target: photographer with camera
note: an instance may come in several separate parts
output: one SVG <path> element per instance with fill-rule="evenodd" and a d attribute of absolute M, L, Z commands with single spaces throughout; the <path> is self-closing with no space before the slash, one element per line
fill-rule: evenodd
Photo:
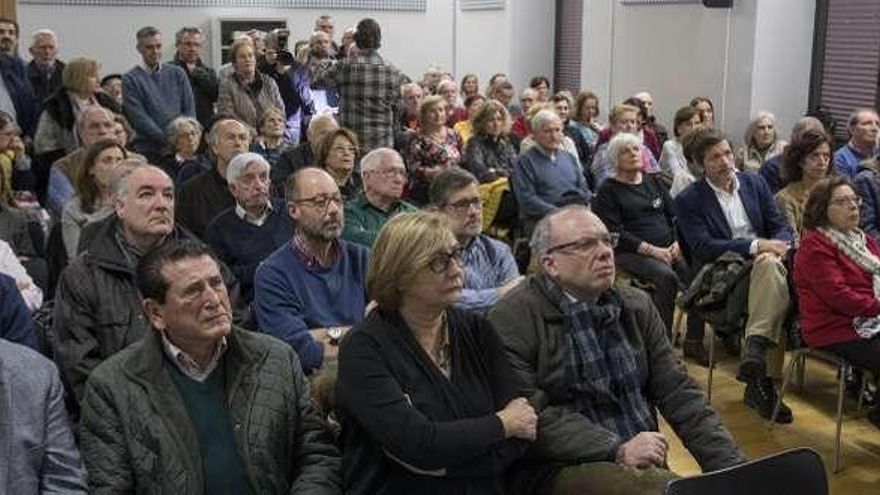
<path fill-rule="evenodd" d="M 205 129 L 210 126 L 214 116 L 214 105 L 217 99 L 219 82 L 216 72 L 210 67 L 204 64 L 200 57 L 203 43 L 203 30 L 198 27 L 183 27 L 176 33 L 175 40 L 176 52 L 174 58 L 170 63 L 183 69 L 187 74 L 192 90 L 195 102 L 196 118 Z"/>
<path fill-rule="evenodd" d="M 308 127 L 308 123 L 314 113 L 314 105 L 310 85 L 310 73 L 307 67 L 296 60 L 293 54 L 288 50 L 289 30 L 285 29 L 275 29 L 269 33 L 266 38 L 265 57 L 259 67 L 260 71 L 274 80 L 278 88 L 284 104 L 286 124 L 285 141 L 291 144 L 297 144 L 304 133 L 301 131 Z"/>

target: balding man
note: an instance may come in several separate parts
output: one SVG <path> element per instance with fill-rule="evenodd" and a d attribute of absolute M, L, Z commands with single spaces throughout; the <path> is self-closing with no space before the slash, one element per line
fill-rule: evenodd
<path fill-rule="evenodd" d="M 29 50 L 33 60 L 28 64 L 28 76 L 35 95 L 41 102 L 47 98 L 58 88 L 62 85 L 62 72 L 65 64 L 57 58 L 58 52 L 58 42 L 55 33 L 48 29 L 40 29 L 33 33 Z"/>
<path fill-rule="evenodd" d="M 307 141 L 282 152 L 276 165 L 272 168 L 271 179 L 273 196 L 284 198 L 285 184 L 288 177 L 294 172 L 300 169 L 314 164 L 318 148 L 323 138 L 339 128 L 337 121 L 331 113 L 323 113 L 311 118 L 307 131 Z"/>
<path fill-rule="evenodd" d="M 258 153 L 247 152 L 236 155 L 226 168 L 226 180 L 230 191 L 235 200 L 235 205 L 223 211 L 208 224 L 204 239 L 214 250 L 220 260 L 227 264 L 240 281 L 243 298 L 249 303 L 253 298 L 253 279 L 257 265 L 283 244 L 289 240 L 292 234 L 292 227 L 281 200 L 270 198 L 270 175 L 271 165 Z"/>
<path fill-rule="evenodd" d="M 837 172 L 848 178 L 852 179 L 856 173 L 860 163 L 877 156 L 878 140 L 880 136 L 880 118 L 876 109 L 866 108 L 854 110 L 849 119 L 847 130 L 850 136 L 849 142 L 834 153 L 834 167 Z"/>
<path fill-rule="evenodd" d="M 399 213 L 417 211 L 417 207 L 401 199 L 407 180 L 407 171 L 403 160 L 397 151 L 387 148 L 379 148 L 366 154 L 360 162 L 360 167 L 364 191 L 359 197 L 346 203 L 344 228 L 342 236 L 346 240 L 371 247 L 383 225 L 393 216 Z"/>
<path fill-rule="evenodd" d="M 660 493 L 675 474 L 667 470 L 668 441 L 660 431 L 656 413 L 661 413 L 705 472 L 728 467 L 746 460 L 716 414 L 707 404 L 703 391 L 679 363 L 657 311 L 646 294 L 630 287 L 611 288 L 615 277 L 614 249 L 617 239 L 585 205 L 571 205 L 552 212 L 536 225 L 530 246 L 541 270 L 498 302 L 488 316 L 508 351 L 509 359 L 539 417 L 538 434 L 526 464 L 511 477 L 514 487 L 533 479 L 545 479 L 548 493 Z"/>
<path fill-rule="evenodd" d="M 294 173 L 287 181 L 287 211 L 295 226 L 292 240 L 281 247 L 258 266 L 255 277 L 255 302 L 254 307 L 259 329 L 288 343 L 297 352 L 305 372 L 311 373 L 320 368 L 324 362 L 337 356 L 339 339 L 350 327 L 363 319 L 366 305 L 365 278 L 369 250 L 363 246 L 339 239 L 343 229 L 344 215 L 341 193 L 334 179 L 324 170 L 308 167 Z"/>
<path fill-rule="evenodd" d="M 522 113 L 514 119 L 511 129 L 511 133 L 521 140 L 526 138 L 530 133 L 530 127 L 526 117 L 533 105 L 537 102 L 538 94 L 536 90 L 532 88 L 527 88 L 522 91 L 520 98 Z"/>
<path fill-rule="evenodd" d="M 665 126 L 658 122 L 654 110 L 654 100 L 651 94 L 645 90 L 632 96 L 634 98 L 642 103 L 646 113 L 647 118 L 643 125 L 653 131 L 657 138 L 661 147 L 668 138 L 668 131 Z M 659 153 L 655 158 L 659 159 Z"/>

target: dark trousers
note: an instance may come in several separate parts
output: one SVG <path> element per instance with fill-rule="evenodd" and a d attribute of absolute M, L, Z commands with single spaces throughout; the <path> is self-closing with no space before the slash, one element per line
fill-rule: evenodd
<path fill-rule="evenodd" d="M 820 348 L 821 350 L 828 351 L 844 359 L 849 363 L 857 367 L 870 371 L 876 379 L 880 380 L 880 336 L 869 340 L 862 339 L 834 344 Z"/>
<path fill-rule="evenodd" d="M 670 265 L 656 258 L 635 253 L 615 253 L 615 264 L 633 276 L 643 281 L 650 282 L 654 287 L 651 296 L 667 329 L 668 334 L 672 329 L 675 307 L 675 302 L 678 291 L 687 287 L 692 277 L 691 271 L 686 262 L 680 259 Z M 688 323 L 690 329 L 690 317 Z"/>

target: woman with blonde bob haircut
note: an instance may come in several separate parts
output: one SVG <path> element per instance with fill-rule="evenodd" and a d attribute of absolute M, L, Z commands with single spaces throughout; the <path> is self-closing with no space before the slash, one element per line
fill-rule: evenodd
<path fill-rule="evenodd" d="M 378 305 L 344 340 L 340 349 L 337 390 L 342 428 L 344 478 L 349 494 L 380 494 L 419 493 L 423 495 L 456 493 L 499 494 L 504 472 L 525 450 L 527 442 L 535 439 L 537 415 L 522 395 L 499 338 L 489 322 L 478 314 L 453 308 L 463 285 L 462 251 L 443 214 L 425 211 L 395 215 L 382 229 L 373 247 L 366 278 L 367 295 Z"/>
<path fill-rule="evenodd" d="M 474 135 L 468 143 L 465 150 L 464 167 L 474 174 L 481 183 L 491 182 L 500 177 L 508 177 L 513 166 L 513 162 L 517 155 L 516 149 L 509 136 L 511 121 L 508 111 L 502 104 L 494 100 L 490 100 L 480 105 L 471 119 Z"/>

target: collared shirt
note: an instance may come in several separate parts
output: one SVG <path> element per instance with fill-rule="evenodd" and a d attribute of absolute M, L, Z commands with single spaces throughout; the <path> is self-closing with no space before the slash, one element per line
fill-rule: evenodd
<path fill-rule="evenodd" d="M 707 182 L 714 192 L 720 206 L 731 231 L 732 239 L 754 239 L 750 247 L 751 254 L 757 253 L 757 235 L 749 219 L 739 194 L 739 179 L 734 175 L 733 180 L 733 189 L 731 193 L 715 186 L 712 182 L 707 180 Z"/>
<path fill-rule="evenodd" d="M 302 235 L 301 231 L 297 229 L 294 234 L 293 238 L 291 242 L 294 253 L 299 260 L 307 267 L 311 269 L 318 268 L 326 268 L 333 265 L 336 261 L 339 255 L 340 248 L 338 240 L 332 241 L 331 250 L 331 255 L 330 259 L 326 265 L 321 262 L 321 258 L 317 254 L 312 252 L 308 247 L 308 245 Z"/>
<path fill-rule="evenodd" d="M 156 66 L 155 69 L 151 67 L 148 66 L 142 62 L 138 65 L 142 68 L 149 74 L 157 73 L 158 72 L 162 70 L 163 65 L 160 61 Z"/>
<path fill-rule="evenodd" d="M 398 200 L 392 203 L 387 211 L 383 211 L 369 202 L 362 192 L 359 197 L 346 202 L 344 209 L 344 226 L 342 235 L 343 239 L 361 244 L 367 247 L 371 247 L 383 225 L 393 216 L 400 212 L 408 212 L 417 211 L 417 207 L 406 202 Z"/>
<path fill-rule="evenodd" d="M 506 244 L 480 234 L 464 247 L 464 287 L 455 306 L 466 309 L 480 311 L 487 311 L 499 298 L 498 288 L 519 275 L 518 269 L 510 248 Z"/>
<path fill-rule="evenodd" d="M 268 201 L 266 206 L 263 211 L 262 215 L 258 217 L 254 217 L 247 212 L 240 204 L 236 202 L 234 209 L 237 216 L 241 219 L 251 224 L 259 227 L 263 225 L 268 218 L 273 209 L 271 201 Z"/>
<path fill-rule="evenodd" d="M 447 320 L 444 314 L 440 339 L 432 353 L 432 357 L 440 370 L 448 380 L 450 378 L 452 369 L 451 356 L 451 349 L 449 333 Z"/>
<path fill-rule="evenodd" d="M 204 382 L 217 367 L 220 360 L 228 347 L 226 337 L 221 339 L 207 365 L 203 368 L 198 365 L 195 360 L 184 351 L 175 345 L 162 333 L 161 338 L 164 350 L 166 354 L 174 364 L 184 375 L 193 380 L 199 382 Z"/>
<path fill-rule="evenodd" d="M 859 166 L 862 161 L 872 158 L 872 156 L 867 156 L 853 146 L 850 141 L 834 153 L 834 168 L 841 174 L 851 179 L 856 175 Z M 876 149 L 872 154 L 873 156 L 876 152 Z"/>

